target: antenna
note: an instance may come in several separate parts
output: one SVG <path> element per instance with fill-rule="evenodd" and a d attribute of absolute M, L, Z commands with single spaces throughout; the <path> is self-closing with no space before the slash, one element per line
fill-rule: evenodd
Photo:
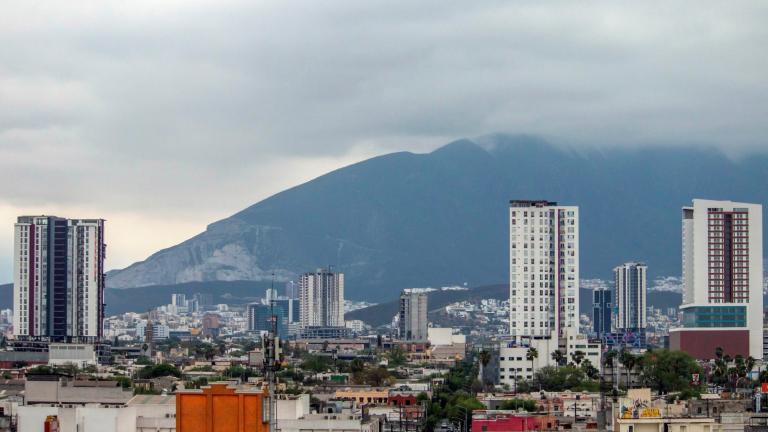
<path fill-rule="evenodd" d="M 269 418 L 269 432 L 275 432 L 276 428 L 276 401 L 275 397 L 276 385 L 276 372 L 279 368 L 279 338 L 277 334 L 277 319 L 274 309 L 275 299 L 273 295 L 274 290 L 275 275 L 273 271 L 269 295 L 270 321 L 270 330 L 264 337 L 264 370 L 266 379 L 268 384 Z"/>

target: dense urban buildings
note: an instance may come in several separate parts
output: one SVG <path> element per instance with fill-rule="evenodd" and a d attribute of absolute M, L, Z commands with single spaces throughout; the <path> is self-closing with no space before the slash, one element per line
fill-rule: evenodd
<path fill-rule="evenodd" d="M 617 332 L 639 332 L 647 327 L 646 309 L 647 303 L 647 267 L 644 263 L 629 262 L 614 268 L 614 282 L 616 297 L 615 303 L 616 307 L 615 325 Z"/>
<path fill-rule="evenodd" d="M 598 337 L 611 333 L 612 327 L 612 291 L 604 287 L 594 289 L 593 294 L 593 313 L 592 317 L 593 321 L 593 333 Z"/>
<path fill-rule="evenodd" d="M 427 302 L 427 293 L 416 289 L 407 289 L 402 292 L 399 301 L 399 335 L 402 340 L 425 342 L 428 338 L 428 322 L 427 313 L 428 309 Z"/>
<path fill-rule="evenodd" d="M 288 333 L 288 311 L 283 308 L 283 305 L 273 302 L 272 304 L 252 303 L 247 305 L 248 331 L 267 332 L 272 331 L 273 327 L 273 316 L 275 328 L 279 337 L 287 337 Z"/>
<path fill-rule="evenodd" d="M 683 316 L 683 327 L 670 332 L 670 344 L 673 349 L 681 349 L 699 358 L 713 358 L 716 347 L 722 348 L 730 355 L 750 355 L 755 358 L 763 358 L 762 340 L 763 322 L 763 283 L 762 206 L 758 204 L 695 199 L 692 206 L 682 208 L 682 230 Z"/>
<path fill-rule="evenodd" d="M 556 202 L 542 201 L 512 200 L 510 206 L 510 335 L 517 339 L 525 337 L 550 337 L 553 333 L 557 336 L 563 336 L 566 328 L 579 328 L 579 229 L 578 206 L 560 206 Z"/>
<path fill-rule="evenodd" d="M 318 269 L 317 271 L 302 274 L 299 281 L 300 315 L 301 327 L 344 327 L 344 273 L 335 273 L 328 269 Z"/>
<path fill-rule="evenodd" d="M 104 269 L 103 264 L 105 256 L 104 231 L 104 219 L 69 219 L 52 216 L 20 216 L 15 224 L 14 245 L 14 334 L 16 338 L 44 338 L 53 340 L 84 339 L 98 339 L 103 335 L 104 303 Z"/>

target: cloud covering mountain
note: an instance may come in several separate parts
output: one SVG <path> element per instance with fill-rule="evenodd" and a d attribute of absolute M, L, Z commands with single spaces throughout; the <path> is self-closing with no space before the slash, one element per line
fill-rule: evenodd
<path fill-rule="evenodd" d="M 715 150 L 696 148 L 620 148 L 593 150 L 558 147 L 532 136 L 495 135 L 471 140 L 456 141 L 424 155 L 402 152 L 376 157 L 326 174 L 319 178 L 277 194 L 211 225 L 202 233 L 174 247 L 159 251 L 144 261 L 109 274 L 108 286 L 120 288 L 205 280 L 263 280 L 275 272 L 279 280 L 291 279 L 298 273 L 330 265 L 347 274 L 348 298 L 379 300 L 389 298 L 404 287 L 465 283 L 476 286 L 506 281 L 508 268 L 508 203 L 510 199 L 545 199 L 581 206 L 581 277 L 607 277 L 615 265 L 628 260 L 647 261 L 651 276 L 680 274 L 680 207 L 689 204 L 692 198 L 728 199 L 768 203 L 768 156 L 756 155 L 736 161 Z"/>

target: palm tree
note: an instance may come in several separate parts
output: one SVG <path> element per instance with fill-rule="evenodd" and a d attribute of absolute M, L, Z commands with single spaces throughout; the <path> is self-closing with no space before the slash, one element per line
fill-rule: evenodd
<path fill-rule="evenodd" d="M 715 352 L 716 359 L 722 359 L 724 355 L 724 349 L 721 347 L 716 347 Z"/>
<path fill-rule="evenodd" d="M 572 355 L 572 360 L 578 367 L 584 359 L 586 355 L 585 352 L 584 352 L 580 350 L 576 350 Z"/>
<path fill-rule="evenodd" d="M 610 367 L 611 371 L 611 380 L 615 389 L 619 386 L 614 376 L 615 366 L 615 360 L 618 355 L 618 351 L 611 349 L 604 354 L 603 359 L 603 363 L 605 367 Z"/>
<path fill-rule="evenodd" d="M 481 384 L 485 384 L 484 377 L 484 370 L 486 366 L 487 366 L 491 359 L 491 353 L 486 350 L 481 350 L 478 355 L 479 361 L 479 368 L 478 379 L 480 380 Z"/>
<path fill-rule="evenodd" d="M 630 352 L 626 349 L 623 349 L 619 355 L 619 362 L 623 365 L 626 370 L 627 374 L 627 388 L 631 388 L 631 373 L 633 369 L 637 362 L 637 357 Z"/>
<path fill-rule="evenodd" d="M 756 361 L 752 356 L 748 356 L 745 361 L 745 366 L 748 374 L 752 372 L 756 363 Z"/>
<path fill-rule="evenodd" d="M 562 351 L 558 350 L 556 350 L 552 352 L 551 357 L 554 362 L 555 362 L 556 368 L 558 368 L 563 364 L 566 359 L 565 356 Z"/>
<path fill-rule="evenodd" d="M 531 375 L 533 378 L 534 370 L 534 361 L 537 357 L 538 359 L 539 354 L 536 348 L 530 347 L 527 352 L 526 355 L 526 359 L 531 362 Z"/>

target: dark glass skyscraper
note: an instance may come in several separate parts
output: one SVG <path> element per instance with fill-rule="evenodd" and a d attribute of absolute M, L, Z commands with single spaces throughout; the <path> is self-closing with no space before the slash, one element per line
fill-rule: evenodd
<path fill-rule="evenodd" d="M 612 321 L 612 290 L 605 288 L 598 288 L 593 291 L 593 332 L 599 337 L 611 333 Z"/>

